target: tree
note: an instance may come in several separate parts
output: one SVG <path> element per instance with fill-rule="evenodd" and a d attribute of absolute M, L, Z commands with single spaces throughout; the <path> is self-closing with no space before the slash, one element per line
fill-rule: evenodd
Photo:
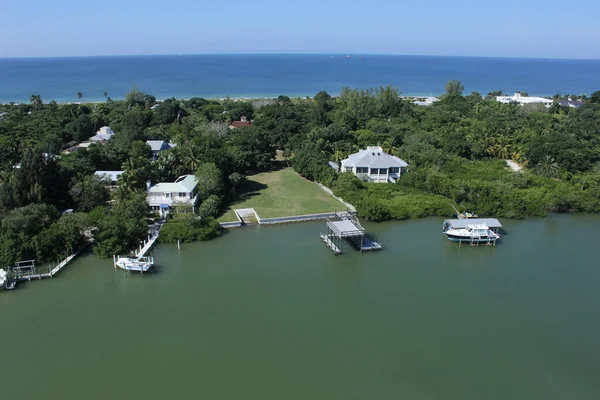
<path fill-rule="evenodd" d="M 208 198 L 204 200 L 198 209 L 198 214 L 202 219 L 215 218 L 220 213 L 220 208 L 221 200 L 219 196 L 212 194 Z"/>
<path fill-rule="evenodd" d="M 198 181 L 199 196 L 201 200 L 206 200 L 209 196 L 220 194 L 223 186 L 221 172 L 214 163 L 208 162 L 200 164 L 195 174 Z"/>
<path fill-rule="evenodd" d="M 557 178 L 559 174 L 559 166 L 552 156 L 546 155 L 542 161 L 537 164 L 536 169 L 536 173 L 541 176 L 551 178 Z"/>
<path fill-rule="evenodd" d="M 446 93 L 450 95 L 462 95 L 464 90 L 464 86 L 461 81 L 457 80 L 452 80 L 446 83 Z"/>
<path fill-rule="evenodd" d="M 247 179 L 246 178 L 245 176 L 237 172 L 232 172 L 234 173 L 230 174 L 228 178 L 231 185 L 234 197 L 236 194 L 236 187 Z"/>
<path fill-rule="evenodd" d="M 109 195 L 107 187 L 110 183 L 106 178 L 99 177 L 96 175 L 90 175 L 79 181 L 72 186 L 69 192 L 73 199 L 76 205 L 76 210 L 84 212 L 88 212 L 98 206 L 104 205 L 109 199 Z"/>
<path fill-rule="evenodd" d="M 103 97 L 108 98 L 108 94 L 107 91 L 104 91 L 103 93 Z"/>
<path fill-rule="evenodd" d="M 155 97 L 140 91 L 138 86 L 134 86 L 127 94 L 125 98 L 125 101 L 129 109 L 136 106 L 144 108 L 148 108 L 153 105 L 156 101 Z"/>
<path fill-rule="evenodd" d="M 43 107 L 43 102 L 41 96 L 38 94 L 32 94 L 29 99 L 33 110 L 41 110 Z"/>
<path fill-rule="evenodd" d="M 79 91 L 76 95 L 77 95 L 78 100 L 81 100 L 83 97 L 83 93 Z"/>
<path fill-rule="evenodd" d="M 590 102 L 596 104 L 600 104 L 600 90 L 593 92 L 590 97 Z"/>

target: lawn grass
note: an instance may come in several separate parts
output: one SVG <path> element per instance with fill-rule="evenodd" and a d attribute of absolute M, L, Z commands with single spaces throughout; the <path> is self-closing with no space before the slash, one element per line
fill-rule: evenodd
<path fill-rule="evenodd" d="M 292 168 L 286 168 L 276 171 L 266 172 L 251 176 L 238 188 L 237 198 L 219 219 L 219 221 L 236 221 L 233 209 L 246 208 L 254 208 L 261 218 L 268 218 L 329 212 L 346 210 L 346 206 L 324 191 L 315 183 L 302 178 Z"/>

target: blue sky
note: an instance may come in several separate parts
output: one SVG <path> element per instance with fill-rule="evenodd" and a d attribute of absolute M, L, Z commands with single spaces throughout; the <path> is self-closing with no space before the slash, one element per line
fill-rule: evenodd
<path fill-rule="evenodd" d="M 600 11 L 600 0 L 582 0 L 573 3 L 553 0 L 452 1 L 444 0 L 391 1 L 383 0 L 307 0 L 288 2 L 282 0 L 226 1 L 104 0 L 100 1 L 70 0 L 3 0 L 0 9 L 0 57 L 25 57 L 110 55 L 222 53 L 328 53 L 450 55 L 561 58 L 600 58 L 600 26 L 597 21 Z"/>

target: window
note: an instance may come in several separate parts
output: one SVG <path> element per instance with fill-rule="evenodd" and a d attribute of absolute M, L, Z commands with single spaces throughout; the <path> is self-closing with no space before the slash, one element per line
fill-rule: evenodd
<path fill-rule="evenodd" d="M 164 197 L 168 198 L 172 197 L 172 194 L 170 192 L 166 192 L 165 194 L 164 192 Z"/>
<path fill-rule="evenodd" d="M 345 172 L 352 172 L 352 169 L 354 168 L 350 167 L 345 167 Z"/>
<path fill-rule="evenodd" d="M 362 173 L 364 174 L 368 173 L 368 168 L 366 167 L 357 167 L 356 169 L 358 175 L 358 173 Z"/>
<path fill-rule="evenodd" d="M 380 175 L 387 175 L 388 170 L 384 168 L 385 169 L 380 169 L 379 171 Z"/>
<path fill-rule="evenodd" d="M 180 197 L 187 197 L 187 193 L 183 192 L 179 192 L 178 195 Z"/>
<path fill-rule="evenodd" d="M 378 173 L 378 169 L 376 168 L 371 168 L 370 173 L 372 175 L 377 175 Z"/>
<path fill-rule="evenodd" d="M 390 167 L 389 169 L 389 173 L 392 174 L 398 174 L 400 172 L 400 168 L 398 167 Z"/>

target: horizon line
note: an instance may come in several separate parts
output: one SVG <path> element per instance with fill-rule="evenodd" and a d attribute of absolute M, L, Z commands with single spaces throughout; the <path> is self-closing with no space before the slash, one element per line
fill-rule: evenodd
<path fill-rule="evenodd" d="M 388 53 L 335 53 L 313 52 L 244 52 L 240 53 L 234 52 L 229 53 L 172 53 L 140 54 L 112 54 L 90 55 L 73 55 L 43 56 L 20 56 L 0 57 L 0 60 L 46 59 L 65 59 L 88 58 L 105 58 L 128 57 L 174 57 L 178 56 L 182 57 L 189 56 L 246 56 L 269 55 L 273 56 L 282 55 L 297 55 L 342 56 L 370 56 L 407 57 L 463 58 L 500 59 L 548 60 L 579 61 L 600 61 L 600 58 L 581 58 L 559 57 L 537 57 L 517 56 L 487 55 L 454 55 L 432 54 L 410 54 Z"/>

